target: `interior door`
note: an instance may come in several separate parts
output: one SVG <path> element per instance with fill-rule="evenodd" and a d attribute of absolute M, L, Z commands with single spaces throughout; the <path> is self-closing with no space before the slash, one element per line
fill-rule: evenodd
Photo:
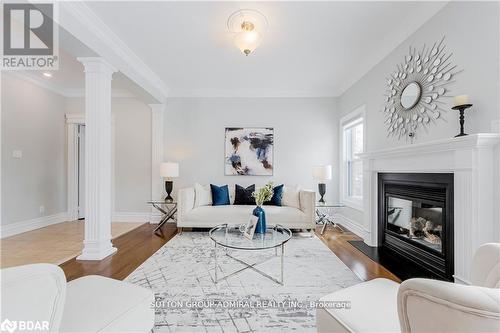
<path fill-rule="evenodd" d="M 85 216 L 85 155 L 85 125 L 79 125 L 78 130 L 78 218 L 82 220 Z"/>

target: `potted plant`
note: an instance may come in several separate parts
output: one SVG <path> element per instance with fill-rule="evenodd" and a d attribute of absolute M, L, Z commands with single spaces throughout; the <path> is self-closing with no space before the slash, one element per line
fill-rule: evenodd
<path fill-rule="evenodd" d="M 274 193 L 273 186 L 273 182 L 270 182 L 267 184 L 258 191 L 253 192 L 252 195 L 255 199 L 257 206 L 253 211 L 253 215 L 257 217 L 258 221 L 255 229 L 255 233 L 266 233 L 266 221 L 265 212 L 262 207 L 263 203 L 272 199 Z"/>

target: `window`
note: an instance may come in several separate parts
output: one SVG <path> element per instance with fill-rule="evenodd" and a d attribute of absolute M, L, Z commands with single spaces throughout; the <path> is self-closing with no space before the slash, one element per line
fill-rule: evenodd
<path fill-rule="evenodd" d="M 341 185 L 342 201 L 347 205 L 358 209 L 362 209 L 363 190 L 363 167 L 361 158 L 358 155 L 364 151 L 364 105 L 341 120 L 342 163 L 341 168 Z"/>

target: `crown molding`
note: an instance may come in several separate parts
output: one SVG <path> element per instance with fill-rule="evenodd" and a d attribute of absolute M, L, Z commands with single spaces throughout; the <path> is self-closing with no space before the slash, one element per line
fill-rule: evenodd
<path fill-rule="evenodd" d="M 134 52 L 83 2 L 69 1 L 59 3 L 59 11 L 58 24 L 106 60 L 113 66 L 142 88 L 155 99 L 161 103 L 168 97 L 168 89 L 165 84 Z"/>
<path fill-rule="evenodd" d="M 10 75 L 29 82 L 38 86 L 42 88 L 67 98 L 81 98 L 85 97 L 85 89 L 70 89 L 62 87 L 61 85 L 55 84 L 49 80 L 46 80 L 38 76 L 33 73 L 25 71 L 5 71 L 1 73 L 5 75 Z M 112 89 L 112 98 L 136 98 L 136 96 L 127 90 L 121 89 Z"/>
<path fill-rule="evenodd" d="M 331 91 L 323 91 L 319 90 L 315 91 L 303 90 L 267 90 L 253 89 L 255 90 L 247 89 L 235 90 L 213 89 L 200 89 L 196 90 L 172 90 L 169 98 L 333 98 L 338 97 Z"/>

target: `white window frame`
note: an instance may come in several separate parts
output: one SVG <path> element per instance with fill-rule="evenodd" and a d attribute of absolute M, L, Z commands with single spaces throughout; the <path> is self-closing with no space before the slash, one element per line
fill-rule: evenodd
<path fill-rule="evenodd" d="M 363 153 L 366 149 L 366 126 L 365 105 L 361 105 L 351 112 L 340 119 L 339 126 L 340 158 L 340 195 L 341 203 L 351 208 L 361 211 L 363 211 L 363 197 L 359 198 L 354 198 L 347 195 L 348 181 L 345 172 L 346 150 L 346 143 L 344 140 L 344 129 L 360 121 L 363 125 Z"/>

